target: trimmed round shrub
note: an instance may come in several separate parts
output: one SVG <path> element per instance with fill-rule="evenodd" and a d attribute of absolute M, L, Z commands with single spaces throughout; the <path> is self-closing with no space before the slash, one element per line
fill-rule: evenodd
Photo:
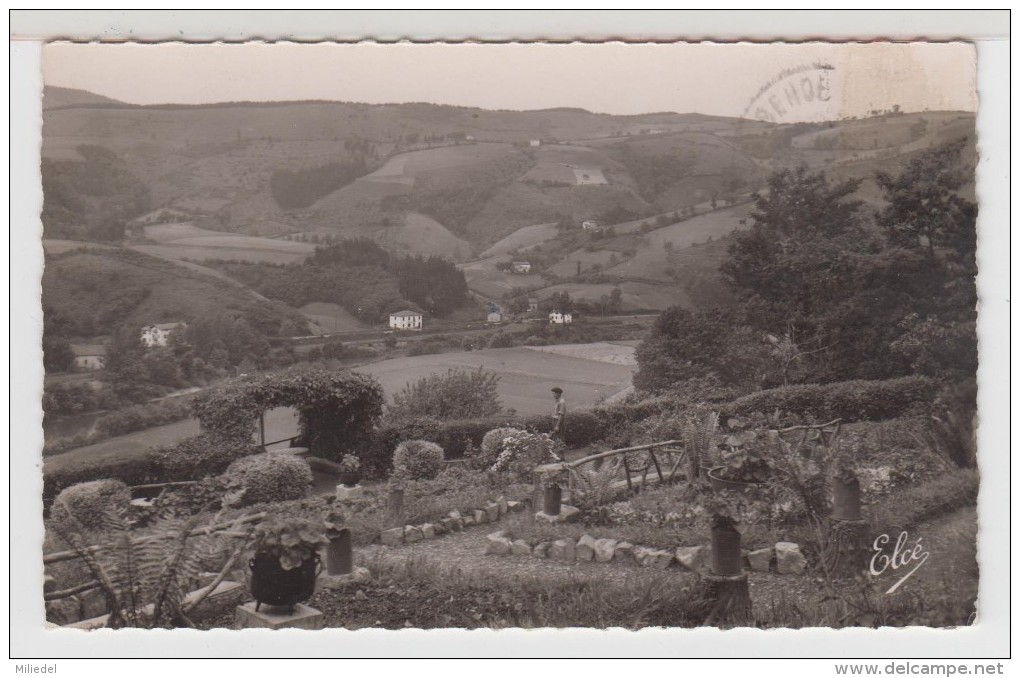
<path fill-rule="evenodd" d="M 423 440 L 410 440 L 399 443 L 394 453 L 393 462 L 395 473 L 413 480 L 432 479 L 437 476 L 442 467 L 444 459 L 444 451 L 439 445 Z"/>
<path fill-rule="evenodd" d="M 71 522 L 76 521 L 87 529 L 95 530 L 101 527 L 104 514 L 108 509 L 127 506 L 131 500 L 130 490 L 126 484 L 121 481 L 112 479 L 102 479 L 72 485 L 59 493 L 55 499 L 50 515 L 59 520 Z"/>
<path fill-rule="evenodd" d="M 309 464 L 303 459 L 285 454 L 272 454 L 266 453 L 239 459 L 233 462 L 222 476 L 227 487 L 244 490 L 243 503 L 247 505 L 265 502 L 290 500 L 303 498 L 308 492 L 313 481 L 313 476 Z"/>
<path fill-rule="evenodd" d="M 477 461 L 483 468 L 488 468 L 492 466 L 503 450 L 504 442 L 510 436 L 522 433 L 521 429 L 510 427 L 501 427 L 489 431 L 483 437 L 480 448 Z"/>

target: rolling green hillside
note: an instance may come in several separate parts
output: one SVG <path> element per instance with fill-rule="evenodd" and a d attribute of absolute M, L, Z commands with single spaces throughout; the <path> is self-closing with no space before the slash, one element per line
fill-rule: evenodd
<path fill-rule="evenodd" d="M 636 308 L 657 308 L 681 296 L 692 304 L 726 297 L 709 289 L 711 274 L 681 275 L 678 252 L 735 231 L 747 210 L 740 207 L 773 170 L 806 164 L 840 179 L 863 178 L 859 196 L 877 207 L 880 193 L 872 179 L 878 170 L 895 173 L 910 159 L 931 146 L 974 134 L 974 115 L 960 112 L 891 113 L 866 119 L 780 125 L 748 120 L 675 113 L 614 116 L 567 108 L 536 111 L 496 111 L 427 104 L 374 105 L 323 101 L 141 106 L 123 104 L 84 92 L 51 88 L 46 91 L 42 150 L 45 168 L 47 235 L 68 239 L 118 242 L 122 230 L 134 248 L 171 258 L 207 259 L 204 248 L 215 243 L 240 261 L 298 262 L 306 254 L 278 236 L 371 238 L 396 255 L 442 256 L 462 264 L 474 292 L 498 300 L 522 287 L 539 293 L 556 285 L 596 285 L 582 295 L 601 294 L 606 286 L 627 285 L 624 298 Z M 147 242 L 147 227 L 130 221 L 148 210 L 167 209 L 207 235 L 197 241 Z M 586 219 L 615 228 L 610 237 L 549 231 L 550 224 L 579 224 Z M 495 269 L 501 260 L 524 255 L 537 263 L 530 276 L 512 276 Z M 217 239 L 208 232 L 272 238 L 260 241 Z M 666 292 L 662 287 L 682 279 L 681 292 Z"/>
<path fill-rule="evenodd" d="M 252 326 L 268 336 L 303 333 L 307 329 L 305 321 L 299 313 L 283 305 L 258 298 L 245 288 L 184 266 L 134 251 L 116 248 L 84 248 L 46 256 L 42 283 L 42 303 L 48 320 L 66 336 L 89 337 L 110 334 L 122 325 L 141 327 L 150 323 L 189 321 L 212 314 L 245 317 Z"/>

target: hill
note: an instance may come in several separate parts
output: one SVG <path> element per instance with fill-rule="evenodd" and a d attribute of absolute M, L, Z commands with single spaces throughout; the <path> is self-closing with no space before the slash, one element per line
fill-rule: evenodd
<path fill-rule="evenodd" d="M 118 106 L 127 106 L 123 102 L 80 89 L 47 86 L 44 88 L 43 109 L 49 109 L 61 107 L 82 106 L 113 105 Z"/>
<path fill-rule="evenodd" d="M 733 204 L 746 202 L 772 171 L 801 164 L 824 169 L 835 178 L 864 178 L 860 197 L 876 205 L 880 194 L 872 180 L 876 170 L 895 172 L 918 153 L 937 144 L 974 133 L 974 115 L 960 112 L 891 113 L 865 119 L 786 124 L 678 113 L 615 116 L 568 108 L 533 111 L 497 111 L 427 104 L 367 104 L 319 101 L 133 106 L 79 92 L 48 88 L 43 130 L 45 194 L 44 222 L 49 237 L 118 243 L 126 236 L 136 248 L 165 258 L 217 258 L 282 263 L 299 262 L 310 250 L 305 243 L 367 236 L 397 255 L 439 255 L 462 264 L 475 292 L 498 300 L 520 288 L 536 291 L 556 285 L 665 285 L 678 278 L 668 253 L 719 238 L 739 227 L 743 212 Z M 152 215 L 168 215 L 199 230 L 170 239 L 149 236 Z M 530 276 L 512 276 L 496 270 L 497 262 L 522 255 L 536 263 Z M 647 309 L 676 296 L 639 288 L 630 297 Z M 566 232 L 588 219 L 615 229 L 610 237 Z M 723 298 L 703 290 L 690 298 Z"/>
<path fill-rule="evenodd" d="M 141 253 L 125 249 L 87 247 L 47 255 L 42 280 L 42 303 L 45 310 L 47 324 L 59 329 L 60 334 L 71 337 L 91 337 L 110 334 L 123 325 L 140 327 L 151 323 L 184 321 L 191 322 L 200 317 L 213 315 L 243 317 L 254 327 L 268 336 L 304 333 L 307 329 L 306 322 L 300 314 L 282 305 L 254 297 L 250 291 L 236 284 L 225 284 L 222 278 Z"/>

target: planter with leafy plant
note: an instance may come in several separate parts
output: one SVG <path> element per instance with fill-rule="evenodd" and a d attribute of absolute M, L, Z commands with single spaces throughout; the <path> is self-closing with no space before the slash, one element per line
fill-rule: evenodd
<path fill-rule="evenodd" d="M 292 612 L 294 605 L 310 598 L 314 592 L 315 582 L 321 568 L 320 549 L 328 544 L 325 523 L 301 519 L 275 520 L 271 519 L 261 524 L 256 532 L 255 551 L 249 563 L 252 572 L 250 586 L 252 595 L 256 601 L 256 610 L 263 604 L 288 607 Z"/>
<path fill-rule="evenodd" d="M 726 436 L 724 440 L 724 449 L 722 453 L 722 464 L 711 469 L 708 474 L 712 487 L 715 491 L 730 490 L 745 492 L 762 486 L 777 476 L 777 471 L 773 463 L 768 442 L 756 430 L 749 429 L 737 431 Z"/>
<path fill-rule="evenodd" d="M 359 482 L 361 478 L 360 468 L 361 466 L 360 460 L 354 454 L 346 454 L 341 459 L 338 465 L 338 481 L 346 487 L 355 487 Z"/>

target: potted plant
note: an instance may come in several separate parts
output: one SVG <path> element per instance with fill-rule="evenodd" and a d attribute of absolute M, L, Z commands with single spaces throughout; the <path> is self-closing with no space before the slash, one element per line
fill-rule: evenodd
<path fill-rule="evenodd" d="M 359 459 L 354 454 L 345 454 L 341 459 L 339 463 L 338 478 L 339 482 L 346 487 L 355 487 L 361 479 L 360 468 L 361 464 Z"/>
<path fill-rule="evenodd" d="M 860 482 L 854 469 L 848 465 L 841 465 L 833 475 L 831 480 L 832 492 L 832 510 L 831 517 L 839 520 L 852 521 L 861 521 L 861 493 Z"/>
<path fill-rule="evenodd" d="M 745 492 L 761 487 L 775 476 L 777 472 L 769 453 L 769 443 L 762 439 L 757 431 L 749 429 L 734 432 L 726 436 L 723 442 L 722 464 L 714 467 L 708 471 L 708 476 L 713 489 L 717 491 L 726 490 Z"/>
<path fill-rule="evenodd" d="M 717 492 L 706 498 L 705 507 L 709 517 L 711 540 L 711 573 L 720 576 L 735 576 L 741 574 L 743 570 L 741 546 L 741 533 L 738 527 L 740 523 L 741 515 L 740 495 L 726 490 Z"/>
<path fill-rule="evenodd" d="M 551 464 L 537 469 L 538 483 L 542 493 L 541 504 L 543 512 L 551 517 L 561 514 L 562 502 L 562 485 L 565 481 L 564 477 L 567 472 L 566 468 L 556 464 Z"/>
<path fill-rule="evenodd" d="M 263 604 L 288 607 L 292 614 L 294 605 L 310 598 L 314 592 L 315 582 L 321 568 L 320 549 L 328 543 L 325 523 L 301 519 L 271 519 L 262 523 L 256 531 L 254 554 L 248 563 L 252 572 L 250 584 L 251 592 L 256 601 L 256 611 Z"/>

